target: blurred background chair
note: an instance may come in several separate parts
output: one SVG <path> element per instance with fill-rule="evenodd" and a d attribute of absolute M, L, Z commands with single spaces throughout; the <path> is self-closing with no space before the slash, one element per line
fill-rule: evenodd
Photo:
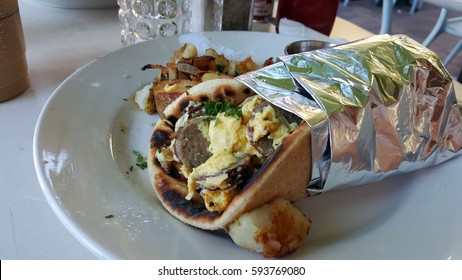
<path fill-rule="evenodd" d="M 412 3 L 411 10 L 410 8 L 410 13 L 411 15 L 415 13 L 417 10 L 421 8 L 423 3 L 422 2 L 421 0 L 413 0 Z"/>
<path fill-rule="evenodd" d="M 380 5 L 382 6 L 381 25 L 380 29 L 379 34 L 390 34 L 391 31 L 392 13 L 393 6 L 396 4 L 397 0 L 374 0 L 375 5 Z M 347 6 L 349 2 L 349 0 L 344 0 L 343 5 Z M 415 0 L 413 1 L 417 1 L 419 0 Z"/>
<path fill-rule="evenodd" d="M 433 28 L 430 33 L 427 37 L 422 44 L 427 47 L 431 44 L 430 43 L 442 33 L 445 32 L 456 36 L 461 37 L 461 39 L 451 50 L 447 57 L 443 61 L 444 65 L 447 65 L 452 59 L 460 50 L 462 48 L 462 17 L 456 17 L 448 18 L 448 10 L 454 10 L 452 11 L 462 12 L 462 1 L 458 0 L 420 0 L 423 2 L 428 3 L 441 8 L 440 14 Z"/>
<path fill-rule="evenodd" d="M 392 9 L 384 9 L 383 5 L 377 6 L 373 0 L 358 0 L 356 1 L 350 1 L 348 6 L 340 5 L 339 9 L 338 16 L 359 26 L 372 33 L 406 34 L 417 41 L 422 43 L 429 35 L 434 28 L 439 15 L 441 12 L 443 2 L 451 2 L 450 4 L 446 3 L 446 17 L 441 17 L 448 19 L 460 16 L 460 7 L 453 7 L 462 5 L 462 0 L 457 3 L 454 1 L 438 0 L 440 1 L 420 0 L 419 5 L 423 4 L 415 14 L 411 15 L 409 9 L 411 6 L 403 0 L 399 1 L 394 5 L 395 0 L 380 0 L 385 4 Z M 458 81 L 462 83 L 462 51 L 457 52 L 458 48 L 456 45 L 462 38 L 461 36 L 455 36 L 446 32 L 442 31 L 438 38 L 432 38 L 431 43 L 426 42 L 429 46 L 442 60 L 446 58 L 452 49 L 455 49 L 453 58 L 447 59 L 446 67 L 453 77 L 458 77 Z M 336 36 L 341 37 L 341 33 Z"/>
<path fill-rule="evenodd" d="M 382 10 L 381 27 L 379 33 L 380 34 L 390 34 L 391 32 L 392 12 L 393 7 L 395 4 L 396 0 L 383 0 L 382 3 Z"/>
<path fill-rule="evenodd" d="M 441 33 L 445 32 L 457 36 L 461 38 L 455 46 L 451 50 L 442 63 L 446 66 L 462 48 L 462 17 L 454 17 L 448 18 L 448 10 L 459 12 L 462 12 L 462 0 L 413 0 L 413 2 L 410 13 L 414 13 L 417 8 L 421 8 L 422 3 L 424 2 L 441 8 L 440 14 L 432 30 L 422 43 L 424 46 L 428 47 L 432 41 L 438 37 Z M 383 0 L 381 26 L 379 33 L 384 34 L 391 33 L 392 11 L 393 6 L 396 4 L 396 0 Z M 462 70 L 459 76 L 462 80 Z"/>
<path fill-rule="evenodd" d="M 421 8 L 422 4 L 422 1 L 420 0 L 412 0 L 412 5 L 410 10 L 410 14 L 414 14 L 417 10 Z M 376 5 L 380 5 L 382 4 L 382 0 L 374 0 L 374 2 Z M 343 3 L 343 5 L 346 7 L 348 5 L 350 1 L 348 0 L 344 0 Z M 393 0 L 393 5 L 395 5 L 397 1 L 398 0 Z"/>

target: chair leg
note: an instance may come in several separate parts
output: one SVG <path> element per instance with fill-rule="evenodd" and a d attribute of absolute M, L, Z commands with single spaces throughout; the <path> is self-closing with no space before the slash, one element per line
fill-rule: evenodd
<path fill-rule="evenodd" d="M 461 71 L 460 70 L 459 74 L 457 78 L 457 81 L 460 83 L 462 83 L 462 68 Z"/>
<path fill-rule="evenodd" d="M 391 30 L 391 25 L 392 11 L 394 3 L 394 1 L 392 0 L 383 0 L 382 8 L 382 12 L 381 27 L 379 33 L 380 34 L 389 34 Z"/>
<path fill-rule="evenodd" d="M 452 59 L 459 51 L 462 47 L 462 38 L 450 52 L 442 64 L 447 65 Z"/>
<path fill-rule="evenodd" d="M 445 26 L 446 22 L 447 14 L 447 9 L 443 8 L 442 8 L 438 19 L 434 27 L 430 33 L 427 37 L 423 42 L 422 45 L 426 46 L 427 47 L 441 32 Z"/>
<path fill-rule="evenodd" d="M 416 12 L 417 8 L 421 6 L 421 0 L 413 0 L 412 5 L 410 10 L 410 14 L 412 15 Z"/>

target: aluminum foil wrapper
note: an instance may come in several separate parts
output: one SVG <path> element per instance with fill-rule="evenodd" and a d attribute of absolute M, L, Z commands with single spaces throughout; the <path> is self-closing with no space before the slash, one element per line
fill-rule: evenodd
<path fill-rule="evenodd" d="M 312 132 L 313 175 L 308 190 L 312 192 L 322 192 L 379 181 L 386 177 L 436 165 L 462 153 L 462 121 L 455 94 L 451 77 L 436 54 L 405 35 L 378 35 L 361 40 L 327 49 L 280 57 L 275 64 L 237 77 L 240 81 L 246 84 L 271 103 L 302 118 L 310 125 Z"/>

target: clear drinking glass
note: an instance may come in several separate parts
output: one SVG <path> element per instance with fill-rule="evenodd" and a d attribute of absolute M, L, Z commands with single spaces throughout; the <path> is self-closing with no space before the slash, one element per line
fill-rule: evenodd
<path fill-rule="evenodd" d="M 222 24 L 223 0 L 118 0 L 122 42 L 126 46 L 148 40 L 180 34 L 204 31 L 217 31 L 221 30 Z"/>

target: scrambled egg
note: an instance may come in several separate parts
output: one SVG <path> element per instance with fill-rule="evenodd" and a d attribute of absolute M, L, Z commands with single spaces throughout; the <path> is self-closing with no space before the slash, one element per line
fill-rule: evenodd
<path fill-rule="evenodd" d="M 190 199 L 196 190 L 198 182 L 202 185 L 207 185 L 209 189 L 202 189 L 201 194 L 205 201 L 206 208 L 210 211 L 224 211 L 226 207 L 233 197 L 234 197 L 235 189 L 230 189 L 227 182 L 228 176 L 227 172 L 222 172 L 223 170 L 236 163 L 238 160 L 233 154 L 227 151 L 221 151 L 214 154 L 204 163 L 193 170 L 188 177 L 188 195 L 185 199 Z M 195 180 L 199 177 L 203 177 L 203 179 Z"/>
<path fill-rule="evenodd" d="M 216 153 L 222 151 L 228 151 L 234 153 L 243 152 L 250 155 L 260 156 L 254 147 L 249 142 L 246 136 L 247 127 L 246 122 L 242 121 L 246 118 L 239 118 L 235 116 L 227 116 L 223 113 L 219 113 L 216 118 L 216 120 L 210 123 L 208 129 L 208 138 L 210 142 L 209 151 L 212 153 Z"/>
<path fill-rule="evenodd" d="M 198 187 L 198 183 L 203 186 L 208 186 L 201 191 L 207 208 L 211 211 L 221 211 L 225 210 L 227 205 L 232 199 L 235 193 L 233 185 L 230 187 L 227 181 L 228 176 L 225 170 L 238 162 L 238 157 L 244 154 L 262 159 L 262 155 L 251 145 L 251 141 L 248 138 L 247 129 L 248 125 L 253 127 L 253 140 L 256 141 L 261 138 L 268 136 L 268 138 L 273 140 L 273 147 L 276 149 L 297 125 L 296 123 L 289 124 L 285 121 L 281 120 L 275 109 L 269 105 L 265 107 L 251 118 L 252 113 L 259 102 L 258 96 L 253 96 L 245 100 L 242 107 L 242 118 L 232 114 L 227 116 L 225 113 L 218 113 L 215 119 L 209 122 L 199 126 L 199 128 L 205 137 L 209 140 L 210 144 L 208 148 L 212 155 L 206 162 L 194 169 L 188 175 L 188 195 L 185 199 L 190 199 Z"/>
<path fill-rule="evenodd" d="M 228 177 L 226 173 L 221 173 L 221 171 L 234 164 L 239 160 L 229 152 L 223 151 L 214 154 L 204 163 L 199 166 L 193 170 L 189 176 L 188 181 L 188 192 L 191 196 L 196 189 L 196 181 L 192 178 L 196 178 L 201 176 L 204 177 L 205 183 L 210 186 L 210 189 L 226 189 L 227 186 L 225 181 Z"/>
<path fill-rule="evenodd" d="M 228 190 L 210 191 L 211 190 L 202 191 L 201 194 L 203 196 L 204 200 L 206 206 L 209 211 L 214 211 L 223 212 L 236 193 L 236 189 L 230 189 L 232 190 Z"/>
<path fill-rule="evenodd" d="M 253 127 L 253 140 L 256 141 L 268 135 L 268 138 L 273 140 L 273 147 L 276 148 L 281 144 L 283 140 L 291 131 L 295 129 L 297 125 L 296 123 L 288 124 L 283 122 L 278 116 L 276 111 L 274 107 L 270 106 L 266 106 L 261 112 L 256 112 L 253 119 L 249 121 L 248 125 Z M 247 114 L 255 108 L 255 102 L 257 102 L 257 97 L 255 99 L 245 104 L 243 110 L 244 115 L 244 108 Z"/>
<path fill-rule="evenodd" d="M 231 116 L 225 117 L 223 113 L 219 113 L 216 118 L 215 121 L 211 121 L 209 127 L 209 133 L 208 137 L 210 140 L 209 152 L 213 153 L 217 153 L 221 151 L 236 152 L 239 146 L 241 146 L 245 143 L 240 143 L 241 139 L 242 140 L 246 141 L 240 137 L 239 138 L 239 134 L 245 133 L 245 126 L 241 123 L 241 119 Z"/>

